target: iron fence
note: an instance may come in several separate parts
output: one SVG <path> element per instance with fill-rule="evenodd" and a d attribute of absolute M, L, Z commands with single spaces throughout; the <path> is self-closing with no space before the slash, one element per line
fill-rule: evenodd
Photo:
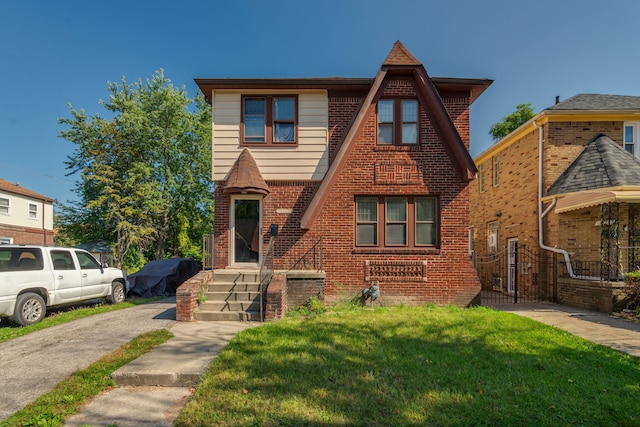
<path fill-rule="evenodd" d="M 557 270 L 556 253 L 542 252 L 517 245 L 498 252 L 482 256 L 474 256 L 474 263 L 481 285 L 482 292 L 481 296 L 483 305 L 490 305 L 551 301 L 556 301 Z"/>

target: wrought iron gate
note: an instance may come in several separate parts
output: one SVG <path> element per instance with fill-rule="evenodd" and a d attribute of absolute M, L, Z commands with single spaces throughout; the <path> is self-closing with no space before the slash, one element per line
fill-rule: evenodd
<path fill-rule="evenodd" d="M 556 302 L 557 266 L 557 258 L 555 253 L 541 250 L 537 248 L 533 251 L 526 247 L 518 245 L 516 241 L 512 241 L 510 246 L 494 254 L 482 256 L 476 256 L 474 260 L 475 267 L 482 286 L 482 304 L 487 306 L 503 304 L 510 304 L 544 302 Z"/>

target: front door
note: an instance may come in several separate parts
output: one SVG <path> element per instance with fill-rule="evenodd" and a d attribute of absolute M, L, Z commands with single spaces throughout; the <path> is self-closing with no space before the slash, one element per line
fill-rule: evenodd
<path fill-rule="evenodd" d="M 261 216 L 262 206 L 262 196 L 235 196 L 231 198 L 230 232 L 233 237 L 231 240 L 231 265 L 249 265 L 254 266 L 259 264 L 261 258 L 262 236 L 262 220 Z"/>
<path fill-rule="evenodd" d="M 517 276 L 517 254 L 518 238 L 512 238 L 508 240 L 508 260 L 507 283 L 507 291 L 511 294 L 515 292 Z"/>

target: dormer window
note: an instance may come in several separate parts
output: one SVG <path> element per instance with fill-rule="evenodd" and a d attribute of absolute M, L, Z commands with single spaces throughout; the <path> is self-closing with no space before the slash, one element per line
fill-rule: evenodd
<path fill-rule="evenodd" d="M 297 96 L 243 96 L 242 101 L 242 141 L 244 145 L 292 145 L 297 143 Z"/>
<path fill-rule="evenodd" d="M 378 144 L 384 145 L 418 144 L 418 101 L 414 99 L 381 99 L 377 105 L 378 137 Z"/>

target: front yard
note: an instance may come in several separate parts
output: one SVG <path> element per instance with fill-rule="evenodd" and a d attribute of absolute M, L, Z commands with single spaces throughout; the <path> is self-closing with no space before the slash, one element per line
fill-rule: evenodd
<path fill-rule="evenodd" d="M 291 317 L 244 331 L 226 347 L 213 363 L 176 422 L 178 426 L 261 426 L 342 425 L 385 426 L 392 425 L 475 426 L 640 425 L 640 361 L 628 355 L 589 342 L 559 330 L 519 316 L 483 308 L 464 309 L 427 306 L 371 309 L 336 309 L 307 318 Z"/>

